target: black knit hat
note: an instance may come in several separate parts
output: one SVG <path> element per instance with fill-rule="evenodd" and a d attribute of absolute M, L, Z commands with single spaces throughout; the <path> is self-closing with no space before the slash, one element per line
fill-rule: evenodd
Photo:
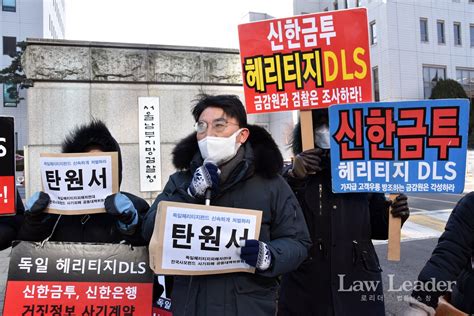
<path fill-rule="evenodd" d="M 99 120 L 92 120 L 90 123 L 78 126 L 65 138 L 62 144 L 62 153 L 83 153 L 97 146 L 101 151 L 108 152 L 118 152 L 119 185 L 121 184 L 122 176 L 122 163 L 120 146 L 119 145 L 103 122 Z"/>

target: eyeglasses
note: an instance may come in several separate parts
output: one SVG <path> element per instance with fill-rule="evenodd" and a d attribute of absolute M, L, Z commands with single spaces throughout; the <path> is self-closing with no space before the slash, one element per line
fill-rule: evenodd
<path fill-rule="evenodd" d="M 211 125 L 213 130 L 217 132 L 223 132 L 229 124 L 232 125 L 238 125 L 240 124 L 229 122 L 227 122 L 227 120 L 223 118 L 219 119 L 217 119 L 213 121 L 212 121 Z M 199 121 L 194 124 L 194 127 L 197 133 L 202 133 L 206 132 L 209 126 L 208 122 L 203 121 Z"/>

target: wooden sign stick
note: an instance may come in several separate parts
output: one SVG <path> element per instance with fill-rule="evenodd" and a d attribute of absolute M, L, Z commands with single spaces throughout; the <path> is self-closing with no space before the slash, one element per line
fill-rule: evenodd
<path fill-rule="evenodd" d="M 300 111 L 301 130 L 302 140 L 302 147 L 303 151 L 314 148 L 314 135 L 313 131 L 312 112 L 311 110 L 306 110 L 304 111 Z"/>
<path fill-rule="evenodd" d="M 394 217 L 391 213 L 392 206 L 389 209 L 389 217 L 388 246 L 387 259 L 390 261 L 400 261 L 400 250 L 401 228 L 401 217 Z M 398 195 L 399 194 L 390 194 L 389 199 L 393 202 Z"/>

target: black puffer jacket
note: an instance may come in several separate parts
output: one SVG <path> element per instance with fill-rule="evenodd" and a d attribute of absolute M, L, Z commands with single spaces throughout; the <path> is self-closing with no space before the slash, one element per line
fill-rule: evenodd
<path fill-rule="evenodd" d="M 310 245 L 309 237 L 301 210 L 293 193 L 283 178 L 279 175 L 282 165 L 281 153 L 271 137 L 264 129 L 256 126 L 248 126 L 250 133 L 249 139 L 240 150 L 244 150 L 244 157 L 231 172 L 226 182 L 220 185 L 219 193 L 211 201 L 211 205 L 263 210 L 261 229 L 259 239 L 268 245 L 272 254 L 272 266 L 268 270 L 254 274 L 242 273 L 196 276 L 192 277 L 182 276 L 175 276 L 172 297 L 173 315 L 275 315 L 278 285 L 277 276 L 295 269 L 307 256 L 307 251 Z M 204 202 L 190 197 L 186 192 L 196 168 L 202 165 L 203 161 L 198 148 L 195 132 L 181 141 L 176 147 L 173 153 L 175 166 L 183 171 L 176 172 L 171 176 L 162 193 L 157 197 L 145 219 L 144 230 L 145 238 L 149 240 L 153 231 L 157 206 L 160 201 L 172 201 L 202 204 Z"/>
<path fill-rule="evenodd" d="M 474 192 L 473 191 L 462 198 L 457 204 L 453 210 L 449 218 L 444 232 L 441 236 L 430 258 L 418 276 L 418 280 L 424 283 L 429 282 L 433 278 L 438 285 L 448 282 L 456 281 L 451 298 L 451 302 L 454 306 L 463 311 L 470 314 L 474 314 L 474 272 L 473 270 L 474 260 Z M 432 288 L 425 287 L 425 291 L 413 291 L 412 296 L 435 308 L 439 297 L 446 292 L 446 286 L 441 286 L 436 288 L 437 291 L 428 291 Z"/>
<path fill-rule="evenodd" d="M 296 271 L 286 274 L 282 278 L 279 309 L 279 315 L 385 315 L 381 271 L 377 255 L 371 239 L 386 239 L 388 235 L 388 203 L 383 194 L 353 193 L 336 194 L 332 192 L 330 165 L 329 159 L 325 158 L 322 162 L 323 170 L 302 180 L 296 180 L 288 177 L 288 182 L 294 191 L 303 210 L 313 244 L 308 258 Z M 293 152 L 296 154 L 302 152 L 300 128 L 299 123 L 294 130 Z M 361 281 L 373 287 L 358 291 L 348 291 L 351 285 Z"/>

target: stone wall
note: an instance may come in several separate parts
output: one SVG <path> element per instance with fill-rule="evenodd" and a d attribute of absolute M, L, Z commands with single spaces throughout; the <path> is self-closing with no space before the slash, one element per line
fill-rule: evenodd
<path fill-rule="evenodd" d="M 193 121 L 189 111 L 192 101 L 199 92 L 214 94 L 238 94 L 243 101 L 243 91 L 238 50 L 188 47 L 87 42 L 29 39 L 23 62 L 26 76 L 34 81 L 34 87 L 27 89 L 28 115 L 28 144 L 26 181 L 26 196 L 41 189 L 39 173 L 39 153 L 44 152 L 59 152 L 61 143 L 64 137 L 75 125 L 87 122 L 93 117 L 105 121 L 114 136 L 121 145 L 124 164 L 122 190 L 134 193 L 152 201 L 157 193 L 139 193 L 138 138 L 138 97 L 160 97 L 160 105 L 162 180 L 163 185 L 167 182 L 169 175 L 175 170 L 171 164 L 171 151 L 178 140 L 192 132 Z M 249 121 L 268 124 L 267 117 L 250 117 Z"/>

